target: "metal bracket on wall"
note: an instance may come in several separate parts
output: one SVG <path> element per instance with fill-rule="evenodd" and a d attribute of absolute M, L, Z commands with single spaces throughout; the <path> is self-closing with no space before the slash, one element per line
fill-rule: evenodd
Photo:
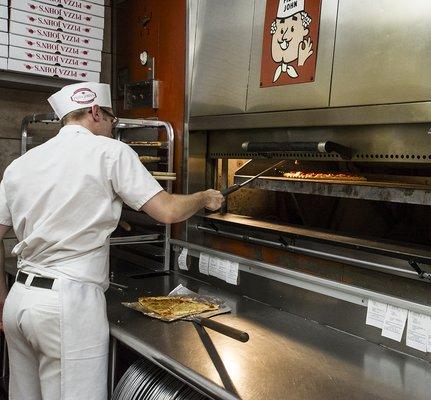
<path fill-rule="evenodd" d="M 124 94 L 124 108 L 127 110 L 144 107 L 149 107 L 157 109 L 159 106 L 159 81 L 150 79 L 143 81 L 139 82 L 125 85 Z"/>
<path fill-rule="evenodd" d="M 155 66 L 154 57 L 150 56 L 147 51 L 144 51 L 139 55 L 142 66 L 147 67 L 147 79 L 139 82 L 131 83 L 126 83 L 124 86 L 124 109 L 129 110 L 136 108 L 149 107 L 156 109 L 159 107 L 159 81 L 155 79 Z"/>

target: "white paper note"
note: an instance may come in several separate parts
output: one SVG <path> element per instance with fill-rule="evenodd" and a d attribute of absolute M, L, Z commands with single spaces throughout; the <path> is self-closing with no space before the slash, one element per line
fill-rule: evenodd
<path fill-rule="evenodd" d="M 395 340 L 400 342 L 402 337 L 407 317 L 408 311 L 404 309 L 394 306 L 388 305 L 383 325 L 382 336 Z"/>
<path fill-rule="evenodd" d="M 381 303 L 371 299 L 369 299 L 367 309 L 366 324 L 382 329 L 387 309 L 387 304 Z"/>
<path fill-rule="evenodd" d="M 220 279 L 224 281 L 226 280 L 226 275 L 228 267 L 228 263 L 230 263 L 226 260 L 222 259 L 219 258 L 217 261 L 217 272 L 215 276 Z"/>
<path fill-rule="evenodd" d="M 227 267 L 228 261 L 215 257 L 210 257 L 209 262 L 209 275 L 213 276 L 224 281 L 226 280 Z"/>
<path fill-rule="evenodd" d="M 226 282 L 230 284 L 237 285 L 238 285 L 238 279 L 239 263 L 237 262 L 228 262 L 228 267 L 226 273 Z"/>
<path fill-rule="evenodd" d="M 430 316 L 429 316 L 409 311 L 408 316 L 407 330 L 406 339 L 406 345 L 426 353 L 429 339 Z"/>
<path fill-rule="evenodd" d="M 199 272 L 203 274 L 209 275 L 209 263 L 210 257 L 209 255 L 204 253 L 200 253 L 199 262 Z"/>
<path fill-rule="evenodd" d="M 184 270 L 188 270 L 187 261 L 187 256 L 188 250 L 187 248 L 183 248 L 178 258 L 178 263 L 179 269 Z"/>
<path fill-rule="evenodd" d="M 209 262 L 209 275 L 217 277 L 219 273 L 218 272 L 218 260 L 220 260 L 216 257 L 210 257 Z"/>

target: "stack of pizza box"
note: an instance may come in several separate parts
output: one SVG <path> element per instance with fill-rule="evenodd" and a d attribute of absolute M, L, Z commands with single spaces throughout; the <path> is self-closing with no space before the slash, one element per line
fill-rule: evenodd
<path fill-rule="evenodd" d="M 0 0 L 0 70 L 7 68 L 8 46 L 8 7 L 8 0 Z"/>
<path fill-rule="evenodd" d="M 81 81 L 100 81 L 104 23 L 104 0 L 10 0 L 9 58 L 8 65 L 9 70 Z"/>

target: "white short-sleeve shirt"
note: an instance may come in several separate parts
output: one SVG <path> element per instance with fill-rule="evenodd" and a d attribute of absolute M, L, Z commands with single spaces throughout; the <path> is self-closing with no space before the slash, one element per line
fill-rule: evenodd
<path fill-rule="evenodd" d="M 0 224 L 13 226 L 19 242 L 12 252 L 26 261 L 47 266 L 49 270 L 57 270 L 75 279 L 99 284 L 106 287 L 108 275 L 109 237 L 117 225 L 121 214 L 123 201 L 133 209 L 138 210 L 149 200 L 163 189 L 141 163 L 137 154 L 127 145 L 114 139 L 96 135 L 80 125 L 67 125 L 60 130 L 56 137 L 31 150 L 11 163 L 5 172 L 0 187 Z"/>

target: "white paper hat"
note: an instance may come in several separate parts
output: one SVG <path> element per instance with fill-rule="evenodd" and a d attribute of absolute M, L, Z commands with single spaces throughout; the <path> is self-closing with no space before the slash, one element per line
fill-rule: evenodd
<path fill-rule="evenodd" d="M 279 0 L 279 4 L 277 14 L 277 18 L 278 18 L 282 19 L 287 18 L 301 11 L 304 11 L 304 0 Z"/>
<path fill-rule="evenodd" d="M 58 117 L 61 119 L 70 112 L 95 105 L 102 107 L 112 108 L 110 88 L 109 84 L 93 82 L 84 82 L 66 86 L 47 99 L 49 103 Z"/>

